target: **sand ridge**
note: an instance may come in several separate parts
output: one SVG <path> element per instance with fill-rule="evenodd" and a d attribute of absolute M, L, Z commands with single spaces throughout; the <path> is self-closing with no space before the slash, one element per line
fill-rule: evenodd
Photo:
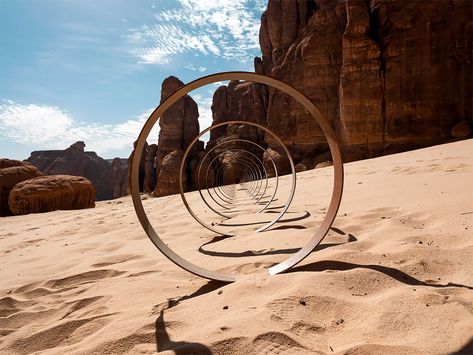
<path fill-rule="evenodd" d="M 143 197 L 143 203 L 158 232 L 173 249 L 193 262 L 212 269 L 240 273 L 238 281 L 230 285 L 201 279 L 178 268 L 160 254 L 147 238 L 137 220 L 129 197 L 98 203 L 95 209 L 46 213 L 0 219 L 0 354 L 44 353 L 49 354 L 150 354 L 154 353 L 203 354 L 422 354 L 473 353 L 473 189 L 473 139 L 414 151 L 346 164 L 346 182 L 342 205 L 330 233 L 313 254 L 289 272 L 272 277 L 265 272 L 267 267 L 286 258 L 309 239 L 321 222 L 331 193 L 331 167 L 298 174 L 296 198 L 287 215 L 269 231 L 255 235 L 252 229 L 268 216 L 250 214 L 223 223 L 246 223 L 235 237 L 224 238 L 202 228 L 187 214 L 178 195 L 156 199 Z M 289 179 L 282 178 L 282 190 L 289 188 Z M 198 196 L 191 192 L 189 202 L 197 204 Z M 217 224 L 223 220 L 208 213 L 210 220 Z"/>

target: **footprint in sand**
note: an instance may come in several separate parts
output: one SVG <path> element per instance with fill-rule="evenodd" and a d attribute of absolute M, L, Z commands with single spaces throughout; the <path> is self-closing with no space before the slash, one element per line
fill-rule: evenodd
<path fill-rule="evenodd" d="M 280 332 L 273 331 L 271 332 L 263 333 L 254 338 L 253 342 L 254 353 L 259 354 L 277 354 L 281 353 L 288 354 L 313 354 L 313 352 L 309 349 L 291 337 L 285 334 Z"/>

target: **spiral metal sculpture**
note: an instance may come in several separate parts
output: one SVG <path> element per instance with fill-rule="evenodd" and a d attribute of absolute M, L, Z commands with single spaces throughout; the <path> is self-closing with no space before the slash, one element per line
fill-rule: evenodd
<path fill-rule="evenodd" d="M 173 93 L 156 108 L 144 125 L 137 140 L 132 160 L 131 173 L 132 197 L 135 210 L 143 229 L 156 247 L 175 264 L 188 271 L 204 278 L 226 282 L 234 282 L 238 275 L 205 269 L 182 258 L 165 244 L 154 229 L 146 214 L 140 197 L 139 184 L 139 162 L 148 136 L 151 130 L 165 111 L 180 99 L 192 91 L 203 86 L 217 82 L 231 80 L 242 80 L 267 85 L 286 93 L 302 105 L 314 118 L 324 133 L 332 156 L 334 171 L 334 181 L 331 200 L 321 225 L 312 237 L 301 249 L 285 260 L 269 268 L 268 273 L 273 275 L 286 271 L 306 258 L 326 236 L 336 216 L 341 200 L 343 188 L 343 164 L 335 133 L 328 122 L 316 106 L 304 95 L 292 87 L 276 79 L 249 72 L 224 72 L 203 77 L 186 84 Z M 279 185 L 279 174 L 276 162 L 268 155 L 274 178 L 269 182 L 270 175 L 261 159 L 249 149 L 244 149 L 245 146 L 265 152 L 265 148 L 255 142 L 240 138 L 229 138 L 217 144 L 207 151 L 195 170 L 198 192 L 202 200 L 209 209 L 218 216 L 228 219 L 236 216 L 233 209 L 236 182 L 247 195 L 247 205 L 258 207 L 257 214 L 267 210 L 274 201 Z M 218 229 L 202 220 L 192 209 L 185 196 L 183 180 L 185 172 L 186 161 L 195 144 L 203 135 L 212 130 L 227 125 L 246 125 L 269 134 L 284 152 L 291 170 L 291 189 L 287 200 L 279 213 L 255 232 L 262 232 L 269 229 L 282 218 L 289 208 L 294 196 L 296 184 L 296 173 L 294 164 L 289 151 L 280 138 L 267 128 L 256 123 L 245 121 L 226 121 L 211 126 L 203 130 L 188 146 L 181 161 L 179 173 L 179 187 L 182 200 L 187 210 L 198 223 L 212 232 L 224 235 L 232 235 L 227 231 Z M 232 170 L 233 175 L 238 172 L 238 181 L 229 181 L 228 172 L 225 165 L 217 165 L 228 152 L 238 152 L 238 168 Z M 268 188 L 272 184 L 272 193 L 268 194 Z"/>

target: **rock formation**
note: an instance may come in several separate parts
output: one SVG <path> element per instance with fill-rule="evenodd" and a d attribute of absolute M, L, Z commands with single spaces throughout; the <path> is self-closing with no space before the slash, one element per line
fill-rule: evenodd
<path fill-rule="evenodd" d="M 327 118 L 338 135 L 346 161 L 376 156 L 450 141 L 455 138 L 466 138 L 472 135 L 472 76 L 473 4 L 467 0 L 412 1 L 402 0 L 312 0 L 270 1 L 261 21 L 260 38 L 262 58 L 255 58 L 255 71 L 281 80 L 297 88 L 316 104 Z M 227 117 L 251 117 L 264 124 L 281 138 L 290 150 L 295 162 L 302 170 L 327 160 L 327 147 L 323 134 L 313 118 L 297 103 L 286 95 L 273 89 L 257 91 L 253 107 L 249 102 L 246 87 L 257 87 L 249 83 L 232 83 L 227 87 L 220 87 L 215 93 L 212 107 L 214 123 L 220 122 Z M 274 152 L 283 153 L 267 134 L 263 139 Z M 211 144 L 227 133 L 220 129 L 211 138 Z"/>
<path fill-rule="evenodd" d="M 62 174 L 78 176 L 82 176 L 90 180 L 95 186 L 97 193 L 96 200 L 104 200 L 119 197 L 125 195 L 124 182 L 119 187 L 120 181 L 125 179 L 127 169 L 126 164 L 120 160 L 114 160 L 113 165 L 93 152 L 84 151 L 85 146 L 85 142 L 76 142 L 68 148 L 64 150 L 34 151 L 27 160 L 29 162 L 38 168 L 44 175 L 55 175 Z"/>
<path fill-rule="evenodd" d="M 147 147 L 147 143 L 145 141 L 145 145 L 142 153 L 140 158 L 139 173 L 138 172 L 139 178 L 139 190 L 143 192 L 143 184 L 145 176 L 145 168 L 144 170 L 146 151 Z M 134 148 L 128 159 L 127 181 L 126 186 L 126 190 L 127 194 L 131 194 L 132 192 L 131 175 L 131 171 L 133 160 L 134 150 L 136 147 L 137 142 L 135 140 L 134 144 Z"/>
<path fill-rule="evenodd" d="M 22 215 L 32 213 L 48 212 L 60 209 L 64 210 L 90 208 L 95 206 L 95 189 L 91 182 L 85 178 L 77 176 L 59 175 L 53 175 L 51 176 L 42 176 L 30 179 L 16 184 L 11 191 L 9 197 L 8 202 L 10 210 L 16 215 Z"/>
<path fill-rule="evenodd" d="M 113 182 L 112 199 L 118 198 L 127 194 L 126 188 L 127 178 L 127 163 L 125 160 L 118 158 L 114 158 L 111 163 L 110 180 Z"/>
<path fill-rule="evenodd" d="M 42 175 L 38 169 L 29 163 L 24 162 L 22 161 L 6 159 L 0 159 L 0 216 L 7 216 L 12 214 L 8 206 L 8 197 L 12 188 L 18 183 Z"/>
<path fill-rule="evenodd" d="M 156 186 L 156 168 L 155 164 L 158 147 L 156 144 L 146 145 L 146 150 L 144 156 L 144 168 L 143 187 L 143 191 L 147 193 L 153 192 Z"/>
<path fill-rule="evenodd" d="M 152 194 L 157 197 L 179 193 L 178 175 L 183 155 L 186 148 L 199 135 L 198 107 L 196 103 L 190 96 L 186 95 L 170 107 L 158 121 L 160 129 L 158 140 L 158 144 L 145 144 L 141 157 L 139 174 L 140 191 Z M 205 149 L 203 141 L 197 141 L 187 159 L 183 178 L 185 190 L 193 189 L 196 185 L 195 168 L 199 160 L 200 153 Z M 161 94 L 161 103 L 184 84 L 177 77 L 171 76 L 163 80 Z M 128 161 L 129 170 L 127 180 L 127 192 L 131 193 L 131 165 L 134 152 L 132 152 Z"/>
<path fill-rule="evenodd" d="M 259 37 L 262 55 L 254 60 L 255 72 L 282 80 L 296 88 L 316 104 L 337 133 L 345 161 L 349 161 L 417 148 L 471 136 L 473 132 L 472 109 L 472 46 L 473 38 L 472 3 L 468 0 L 409 1 L 405 0 L 270 0 L 262 17 Z M 290 152 L 298 172 L 331 164 L 331 156 L 323 133 L 313 117 L 298 103 L 278 90 L 255 83 L 232 81 L 228 85 L 219 87 L 214 93 L 212 105 L 213 124 L 234 120 L 258 123 L 268 128 L 283 140 Z M 155 196 L 176 192 L 177 174 L 183 150 L 199 131 L 197 105 L 187 95 L 167 111 L 160 121 L 161 129 L 155 162 L 147 149 L 143 152 L 140 182 L 148 181 L 140 188 L 149 191 L 154 183 L 150 174 L 154 172 L 156 179 Z M 283 150 L 271 135 L 248 125 L 234 124 L 219 127 L 211 131 L 206 151 L 232 138 L 248 139 L 261 145 L 267 153 L 251 149 L 264 163 L 270 174 L 274 174 L 269 157 L 273 157 L 282 174 L 289 173 L 289 165 Z M 214 150 L 212 157 L 222 154 L 212 170 L 217 171 L 224 164 L 236 173 L 228 173 L 231 181 L 238 170 L 240 151 L 224 152 L 228 148 L 243 147 L 238 142 Z M 202 157 L 203 145 L 201 141 L 186 166 L 187 189 L 195 188 L 195 168 Z M 161 102 L 184 83 L 171 76 L 163 82 Z"/>
<path fill-rule="evenodd" d="M 163 196 L 178 192 L 178 174 L 181 161 L 184 151 L 199 133 L 199 123 L 198 119 L 199 115 L 197 104 L 188 94 L 170 107 L 163 115 L 159 121 L 160 130 L 156 158 L 156 185 L 153 193 L 156 196 Z M 161 97 L 161 103 L 175 91 L 185 84 L 177 78 L 172 76 L 165 79 L 162 84 Z M 188 168 L 197 157 L 199 151 L 204 148 L 202 143 L 196 144 L 188 157 L 184 177 L 186 181 L 186 189 L 193 187 L 194 183 L 191 179 L 187 179 L 187 175 L 191 175 Z"/>
<path fill-rule="evenodd" d="M 180 191 L 179 184 L 179 171 L 183 156 L 184 152 L 181 150 L 174 150 L 165 156 L 163 160 L 161 161 L 161 165 L 159 170 L 158 181 L 155 188 L 153 193 L 156 197 L 165 196 L 178 193 Z M 187 174 L 183 174 L 183 186 L 186 191 L 187 189 Z"/>

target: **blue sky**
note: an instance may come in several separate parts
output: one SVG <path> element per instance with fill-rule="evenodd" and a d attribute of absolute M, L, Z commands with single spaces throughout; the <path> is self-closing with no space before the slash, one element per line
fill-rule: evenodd
<path fill-rule="evenodd" d="M 258 36 L 261 15 L 267 4 L 265 0 L 42 0 L 0 0 L 0 157 L 26 159 L 32 150 L 63 149 L 78 140 L 86 141 L 86 150 L 93 150 L 105 158 L 128 157 L 132 144 L 150 113 L 159 103 L 161 83 L 164 78 L 174 75 L 186 82 L 211 73 L 230 70 L 253 70 L 253 58 L 260 55 Z M 215 84 L 190 93 L 199 104 L 201 130 L 211 123 L 210 103 Z M 155 130 L 153 140 L 157 144 L 157 134 Z"/>

